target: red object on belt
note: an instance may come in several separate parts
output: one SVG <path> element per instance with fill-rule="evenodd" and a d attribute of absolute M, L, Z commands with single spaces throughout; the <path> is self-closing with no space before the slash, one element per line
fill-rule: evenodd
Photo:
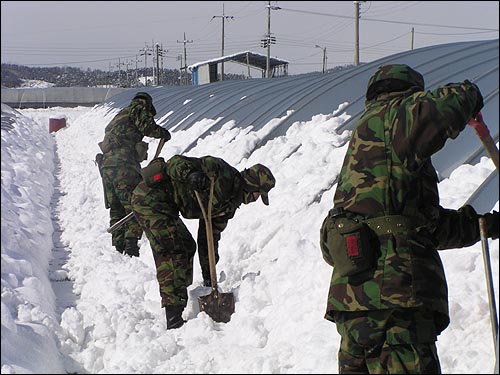
<path fill-rule="evenodd" d="M 349 258 L 350 257 L 354 257 L 359 256 L 359 251 L 357 238 L 355 235 L 351 235 L 346 237 L 348 253 Z"/>

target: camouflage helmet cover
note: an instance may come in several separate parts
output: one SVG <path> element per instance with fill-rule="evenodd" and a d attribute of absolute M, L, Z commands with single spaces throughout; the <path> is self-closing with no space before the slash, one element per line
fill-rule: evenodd
<path fill-rule="evenodd" d="M 388 80 L 396 80 L 408 83 L 412 86 L 416 86 L 423 90 L 425 86 L 424 79 L 422 75 L 407 65 L 403 64 L 388 64 L 379 67 L 377 71 L 371 76 L 368 83 L 367 92 L 375 85 L 383 81 Z"/>
<path fill-rule="evenodd" d="M 134 101 L 138 99 L 143 100 L 145 101 L 147 106 L 151 111 L 154 117 L 155 114 L 156 116 L 156 110 L 153 104 L 153 100 L 149 93 L 143 92 L 137 92 L 132 101 Z"/>
<path fill-rule="evenodd" d="M 241 176 L 243 177 L 245 184 L 243 190 L 250 192 L 259 192 L 261 196 L 262 200 L 265 205 L 269 205 L 269 200 L 268 193 L 275 185 L 275 179 L 272 173 L 268 168 L 261 164 L 256 164 L 249 168 L 242 171 Z"/>

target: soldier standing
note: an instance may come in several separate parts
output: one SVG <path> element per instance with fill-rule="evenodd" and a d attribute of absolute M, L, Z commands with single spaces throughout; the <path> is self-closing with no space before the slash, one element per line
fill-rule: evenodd
<path fill-rule="evenodd" d="M 106 208 L 110 208 L 110 225 L 112 225 L 131 212 L 130 202 L 132 191 L 142 179 L 140 162 L 147 159 L 147 152 L 148 144 L 142 141 L 143 137 L 162 138 L 168 141 L 171 137 L 169 131 L 157 125 L 154 119 L 156 112 L 152 98 L 148 93 L 138 92 L 134 97 L 129 105 L 120 111 L 106 127 L 104 140 L 98 144 L 103 153 L 96 156 L 103 182 Z M 131 220 L 112 233 L 112 243 L 119 252 L 134 256 L 139 256 L 138 241 L 142 235 L 142 230 L 135 220 Z"/>
<path fill-rule="evenodd" d="M 270 170 L 261 164 L 257 164 L 240 172 L 222 159 L 210 156 L 198 158 L 177 155 L 165 162 L 160 158 L 160 168 L 154 167 L 151 174 L 146 167 L 143 172 L 144 180 L 134 190 L 132 198 L 132 208 L 136 218 L 149 239 L 155 261 L 161 298 L 161 305 L 166 309 L 167 329 L 174 329 L 183 325 L 182 313 L 188 301 L 187 288 L 193 282 L 193 258 L 196 251 L 196 243 L 186 226 L 180 218 L 179 213 L 186 219 L 199 219 L 197 239 L 199 259 L 205 286 L 211 286 L 206 230 L 202 212 L 195 194 L 196 190 L 206 206 L 209 201 L 210 179 L 214 180 L 214 187 L 212 213 L 212 224 L 215 255 L 216 263 L 219 258 L 218 253 L 218 244 L 222 232 L 241 204 L 248 204 L 256 201 L 260 196 L 264 205 L 269 205 L 268 192 L 275 186 L 275 180 Z"/>
<path fill-rule="evenodd" d="M 442 263 L 437 250 L 449 249 L 470 246 L 480 240 L 478 215 L 472 206 L 466 205 L 457 210 L 445 209 L 439 203 L 437 174 L 431 162 L 431 156 L 443 148 L 447 139 L 454 139 L 479 112 L 483 105 L 483 99 L 478 86 L 468 81 L 448 84 L 429 92 L 424 91 L 424 80 L 421 74 L 406 65 L 386 65 L 379 68 L 369 80 L 366 96 L 365 111 L 353 133 L 344 161 L 334 198 L 334 206 L 326 217 L 320 231 L 322 256 L 333 268 L 325 318 L 334 322 L 341 337 L 338 355 L 339 373 L 441 373 L 435 342 L 438 336 L 449 324 L 447 284 Z M 484 214 L 490 238 L 499 238 L 499 219 L 498 212 Z"/>

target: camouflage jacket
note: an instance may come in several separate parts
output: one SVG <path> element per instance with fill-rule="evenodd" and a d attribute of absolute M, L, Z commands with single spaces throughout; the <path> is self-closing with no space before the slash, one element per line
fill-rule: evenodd
<path fill-rule="evenodd" d="M 130 105 L 121 110 L 106 127 L 104 139 L 102 143 L 106 149 L 101 167 L 114 167 L 118 166 L 123 167 L 132 167 L 136 169 L 140 172 L 140 161 L 139 156 L 136 150 L 136 145 L 141 142 L 144 136 L 155 138 L 163 138 L 170 139 L 170 135 L 169 131 L 157 125 L 151 112 L 147 110 L 142 101 L 133 101 Z"/>
<path fill-rule="evenodd" d="M 237 209 L 243 202 L 243 180 L 239 171 L 220 158 L 209 156 L 199 158 L 176 155 L 168 160 L 166 164 L 166 172 L 170 179 L 172 185 L 173 199 L 177 205 L 183 217 L 188 219 L 203 218 L 201 209 L 193 190 L 189 185 L 187 181 L 187 176 L 194 171 L 202 171 L 209 177 L 214 177 L 214 191 L 212 211 L 212 216 L 218 216 L 226 218 L 228 220 L 233 217 Z M 199 192 L 205 208 L 208 212 L 208 203 L 210 190 Z"/>
<path fill-rule="evenodd" d="M 431 162 L 431 156 L 444 147 L 447 138 L 456 138 L 477 111 L 477 103 L 483 100 L 476 85 L 466 81 L 440 87 L 431 92 L 414 88 L 404 92 L 383 93 L 365 104 L 365 111 L 353 133 L 344 161 L 334 198 L 334 207 L 341 207 L 360 218 L 400 215 L 410 217 L 419 223 L 412 234 L 386 235 L 379 237 L 380 247 L 374 271 L 363 278 L 341 277 L 333 270 L 327 309 L 327 319 L 334 319 L 333 311 L 351 311 L 417 307 L 424 305 L 441 314 L 441 322 L 438 328 L 443 329 L 448 323 L 447 287 L 443 267 L 436 249 L 456 248 L 471 245 L 479 240 L 477 215 L 472 207 L 466 206 L 459 210 L 446 210 L 439 205 L 438 184 L 437 174 Z"/>

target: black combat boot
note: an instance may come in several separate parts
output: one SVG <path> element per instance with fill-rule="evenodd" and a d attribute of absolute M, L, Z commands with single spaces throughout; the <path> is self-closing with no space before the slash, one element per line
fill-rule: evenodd
<path fill-rule="evenodd" d="M 125 240 L 125 244 L 124 253 L 132 257 L 135 256 L 139 256 L 138 238 L 126 238 Z"/>
<path fill-rule="evenodd" d="M 120 242 L 116 241 L 118 242 L 113 244 L 116 249 L 118 252 L 123 254 L 125 250 L 125 243 L 122 241 L 118 241 Z"/>
<path fill-rule="evenodd" d="M 167 330 L 172 329 L 180 328 L 186 321 L 182 319 L 182 313 L 184 309 L 184 306 L 179 306 L 171 305 L 169 306 L 165 306 L 166 315 L 167 323 Z"/>

